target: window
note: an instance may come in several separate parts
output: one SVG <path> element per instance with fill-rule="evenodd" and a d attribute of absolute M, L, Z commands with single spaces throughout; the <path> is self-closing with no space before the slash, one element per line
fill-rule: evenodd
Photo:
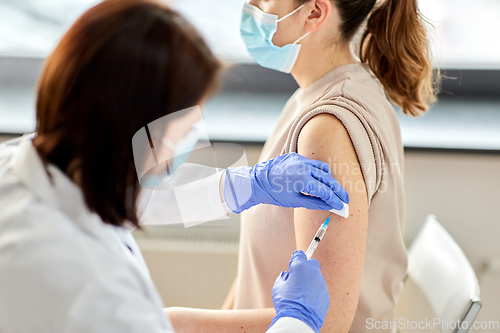
<path fill-rule="evenodd" d="M 0 55 L 17 56 L 42 57 L 46 57 L 62 35 L 84 10 L 99 2 L 98 0 L 0 0 Z"/>
<path fill-rule="evenodd" d="M 498 149 L 500 140 L 496 118 L 499 114 L 498 90 L 500 86 L 500 44 L 496 35 L 500 28 L 500 0 L 419 0 L 420 10 L 436 28 L 430 30 L 434 39 L 433 49 L 437 67 L 447 69 L 439 102 L 426 117 L 416 120 L 401 119 L 405 145 L 414 146 L 430 146 L 429 142 L 422 139 L 422 133 L 429 130 L 440 137 L 427 136 L 436 145 L 444 147 L 456 147 L 470 148 L 471 141 L 477 149 Z M 213 139 L 233 141 L 264 141 L 271 132 L 287 99 L 296 88 L 296 84 L 290 76 L 255 66 L 238 33 L 242 6 L 245 0 L 163 0 L 179 11 L 200 31 L 214 51 L 221 59 L 243 65 L 232 67 L 224 77 L 224 89 L 205 106 L 206 119 Z M 18 134 L 33 131 L 35 127 L 35 86 L 44 58 L 49 54 L 63 34 L 83 11 L 103 0 L 0 0 L 0 133 Z M 466 136 L 451 133 L 463 133 L 463 125 L 472 122 L 477 131 Z M 232 124 L 224 122 L 227 114 L 231 114 Z M 442 118 L 451 109 L 454 116 Z"/>
<path fill-rule="evenodd" d="M 420 0 L 421 11 L 435 26 L 435 43 L 434 52 L 437 58 L 437 66 L 445 68 L 453 68 L 496 69 L 500 68 L 500 44 L 495 42 L 496 32 L 500 30 L 500 0 L 477 0 L 473 2 L 466 0 Z M 7 55 L 39 56 L 43 57 L 47 55 L 64 32 L 84 10 L 99 2 L 99 0 L 0 0 L 0 54 Z M 244 0 L 219 0 L 215 1 L 197 0 L 171 0 L 166 2 L 178 10 L 198 28 L 218 55 L 224 59 L 241 63 L 253 62 L 246 51 L 240 38 L 238 29 L 241 9 Z"/>
<path fill-rule="evenodd" d="M 446 68 L 469 69 L 500 69 L 500 45 L 497 34 L 500 29 L 500 1 L 496 0 L 420 0 L 420 8 L 422 12 L 431 22 L 435 27 L 435 40 L 433 50 L 439 67 Z"/>

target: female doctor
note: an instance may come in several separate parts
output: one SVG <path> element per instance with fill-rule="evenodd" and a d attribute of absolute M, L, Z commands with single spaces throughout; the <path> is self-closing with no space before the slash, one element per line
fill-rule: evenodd
<path fill-rule="evenodd" d="M 0 287 L 0 332 L 69 332 L 174 332 L 138 247 L 125 225 L 140 227 L 136 208 L 140 189 L 131 143 L 134 135 L 154 120 L 203 102 L 213 87 L 219 65 L 201 38 L 178 14 L 151 0 L 107 0 L 86 12 L 66 34 L 47 61 L 39 83 L 37 102 L 37 133 L 7 142 L 0 146 Z M 231 170 L 240 180 L 227 184 L 223 178 L 211 185 L 223 208 L 226 187 L 238 195 L 241 186 L 251 187 L 251 197 L 241 205 L 228 206 L 236 211 L 261 203 L 295 207 L 301 206 L 319 209 L 340 208 L 348 195 L 331 176 L 329 169 L 323 163 L 305 159 L 294 153 L 253 167 Z M 318 261 L 306 259 L 303 252 L 295 251 L 290 262 L 289 272 L 283 272 L 277 279 L 272 293 L 276 314 L 267 332 L 320 332 L 329 304 L 328 292 Z M 179 161 L 172 157 L 181 140 L 187 137 L 197 119 L 190 113 L 175 118 L 175 132 L 165 128 L 165 134 L 173 145 L 166 167 L 172 174 Z M 277 182 L 302 182 L 308 185 L 293 192 L 279 192 L 271 185 Z M 238 320 L 242 331 L 255 328 L 254 311 Z M 178 137 L 168 137 L 168 133 L 176 132 Z M 303 196 L 301 190 L 315 197 Z"/>

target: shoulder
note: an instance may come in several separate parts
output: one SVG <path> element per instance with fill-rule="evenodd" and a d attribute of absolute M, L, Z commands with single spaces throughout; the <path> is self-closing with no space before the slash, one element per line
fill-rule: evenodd
<path fill-rule="evenodd" d="M 354 97 L 363 99 L 365 97 L 368 99 L 374 98 L 387 100 L 383 86 L 367 64 L 355 64 L 355 70 L 347 72 L 342 87 L 343 93 L 345 98 Z"/>
<path fill-rule="evenodd" d="M 355 131 L 354 135 L 348 130 L 343 122 L 333 114 L 329 113 L 321 113 L 310 119 L 304 126 L 298 137 L 297 148 L 298 153 L 308 158 L 324 161 L 329 164 L 333 176 L 340 183 L 349 194 L 351 198 L 355 199 L 355 193 L 359 193 L 363 198 L 370 198 L 372 191 L 371 185 L 374 180 L 373 169 L 373 156 L 369 140 L 362 139 L 359 135 L 360 131 Z"/>
<path fill-rule="evenodd" d="M 293 152 L 294 148 L 299 153 L 311 158 L 325 158 L 330 161 L 338 163 L 359 163 L 369 199 L 374 195 L 380 183 L 382 175 L 382 163 L 388 153 L 395 162 L 399 159 L 402 146 L 398 120 L 395 110 L 385 96 L 382 86 L 369 69 L 360 65 L 348 67 L 353 69 L 345 72 L 342 80 L 325 91 L 320 98 L 298 117 L 294 124 L 289 146 Z"/>
<path fill-rule="evenodd" d="M 0 179 L 4 181 L 4 176 L 10 166 L 13 157 L 17 151 L 19 143 L 21 140 L 21 138 L 16 138 L 0 143 Z"/>
<path fill-rule="evenodd" d="M 395 115 L 394 108 L 387 98 L 383 86 L 378 79 L 373 73 L 367 64 L 358 63 L 344 66 L 340 68 L 342 72 L 336 83 L 325 89 L 324 91 L 311 107 L 314 108 L 316 104 L 335 103 L 343 105 L 359 117 L 363 118 L 369 122 L 374 122 L 383 113 L 390 113 Z"/>
<path fill-rule="evenodd" d="M 323 113 L 315 116 L 308 121 L 304 126 L 299 135 L 298 142 L 298 152 L 306 157 L 325 161 L 331 166 L 337 163 L 359 164 L 355 148 L 347 129 L 341 120 L 332 114 L 328 113 Z"/>
<path fill-rule="evenodd" d="M 328 113 L 322 113 L 313 117 L 305 124 L 300 133 L 299 138 L 299 149 L 304 150 L 309 150 L 313 153 L 320 153 L 325 150 L 334 150 L 344 149 L 350 145 L 350 138 L 346 128 L 340 119 L 333 115 Z"/>

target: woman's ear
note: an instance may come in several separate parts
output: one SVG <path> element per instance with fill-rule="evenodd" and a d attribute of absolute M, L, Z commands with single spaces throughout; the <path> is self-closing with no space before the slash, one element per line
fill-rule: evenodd
<path fill-rule="evenodd" d="M 309 15 L 307 18 L 305 29 L 308 32 L 312 32 L 320 28 L 327 20 L 331 15 L 334 8 L 331 0 L 311 0 L 310 3 L 306 4 L 306 12 L 307 10 Z"/>

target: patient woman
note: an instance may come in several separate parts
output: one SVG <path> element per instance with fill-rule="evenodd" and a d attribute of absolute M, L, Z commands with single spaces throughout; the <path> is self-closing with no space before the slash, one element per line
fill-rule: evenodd
<path fill-rule="evenodd" d="M 279 19 L 276 32 L 271 36 L 273 44 L 280 47 L 297 42 L 302 46 L 294 63 L 293 51 L 282 49 L 292 55 L 282 61 L 272 50 L 257 49 L 256 45 L 264 47 L 256 31 L 241 29 L 250 52 L 262 66 L 290 72 L 300 87 L 287 103 L 271 136 L 264 147 L 259 161 L 267 160 L 289 152 L 296 152 L 307 157 L 325 161 L 330 164 L 333 175 L 348 192 L 350 197 L 350 215 L 345 219 L 333 214 L 329 229 L 313 257 L 320 260 L 331 298 L 328 314 L 321 332 L 366 332 L 375 321 L 393 321 L 395 307 L 402 293 L 407 266 L 407 255 L 403 239 L 404 217 L 403 150 L 398 119 L 391 102 L 400 106 L 404 114 L 415 116 L 422 114 L 435 99 L 434 81 L 425 23 L 417 8 L 417 0 L 352 0 L 251 0 L 244 10 L 242 29 L 248 22 L 243 22 L 248 13 L 262 21 L 270 22 L 262 12 L 276 15 Z M 296 249 L 305 250 L 320 225 L 331 213 L 262 205 L 242 213 L 241 238 L 237 278 L 225 304 L 225 309 L 256 309 L 255 321 L 270 323 L 273 316 L 271 290 L 276 276 L 287 268 L 289 253 Z M 211 315 L 211 324 L 204 326 L 204 331 L 223 332 L 240 332 L 237 322 L 238 310 L 231 314 L 222 311 Z M 209 320 L 201 312 L 191 311 L 189 321 L 194 331 Z M 183 319 L 187 313 L 172 308 L 172 318 L 180 333 L 184 330 Z M 353 53 L 351 47 L 358 32 L 363 34 L 358 52 Z M 391 329 L 376 330 L 387 333 Z"/>

